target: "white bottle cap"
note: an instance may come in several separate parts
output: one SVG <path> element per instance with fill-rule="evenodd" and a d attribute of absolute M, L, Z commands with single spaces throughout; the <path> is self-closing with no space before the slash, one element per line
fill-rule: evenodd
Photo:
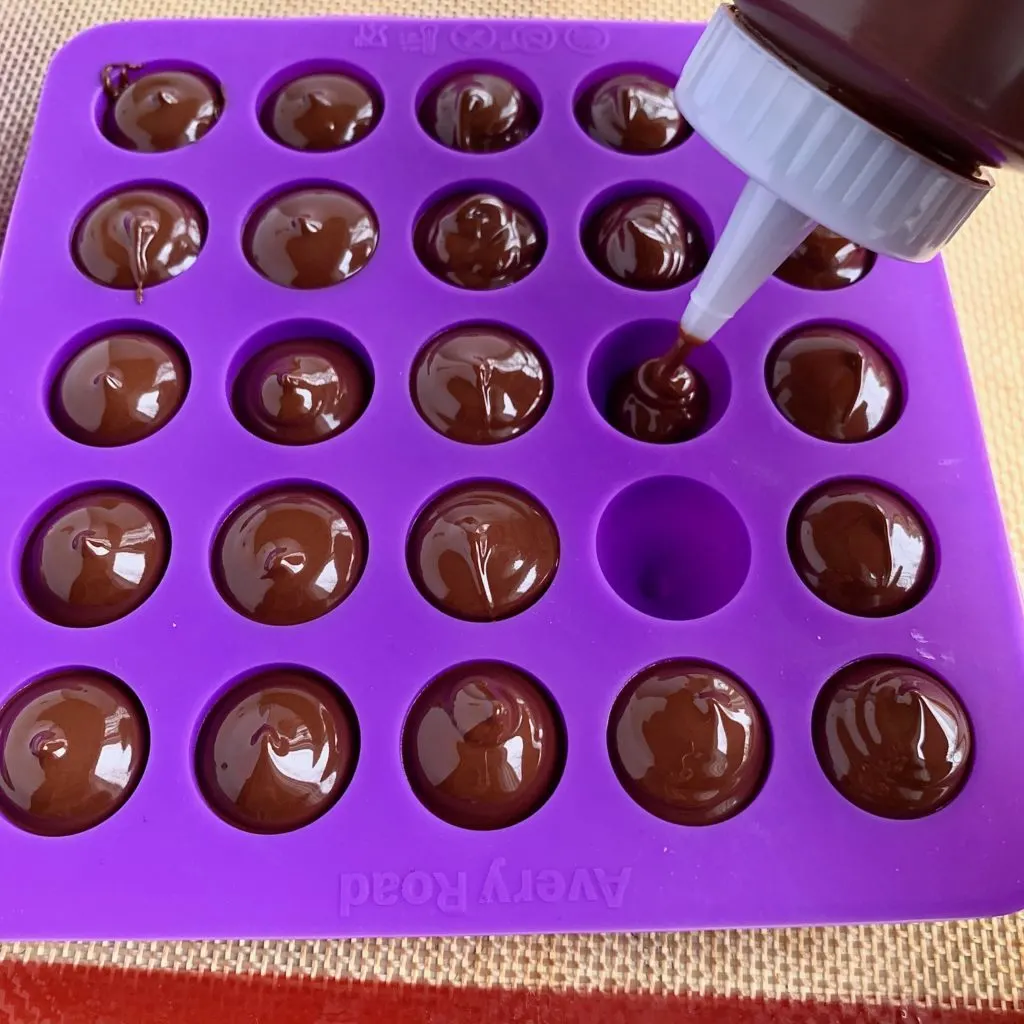
<path fill-rule="evenodd" d="M 675 92 L 678 108 L 696 131 L 751 179 L 693 293 L 681 326 L 695 337 L 706 340 L 726 322 L 804 239 L 817 223 L 877 253 L 912 261 L 928 261 L 954 235 L 992 187 L 987 177 L 969 177 L 931 161 L 851 111 L 784 62 L 744 27 L 732 7 L 718 9 L 686 64 Z"/>

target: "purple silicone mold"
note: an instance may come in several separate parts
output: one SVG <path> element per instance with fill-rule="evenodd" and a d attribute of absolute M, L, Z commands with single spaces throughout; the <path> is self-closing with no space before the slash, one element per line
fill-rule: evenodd
<path fill-rule="evenodd" d="M 0 589 L 4 701 L 31 679 L 71 665 L 112 672 L 136 693 L 148 716 L 152 748 L 137 792 L 105 823 L 67 839 L 35 836 L 0 818 L 0 936 L 6 939 L 377 935 L 655 929 L 892 920 L 998 914 L 1024 906 L 1024 840 L 1022 634 L 1020 603 L 942 266 L 879 262 L 864 280 L 845 291 L 813 293 L 771 280 L 699 359 L 715 394 L 710 428 L 688 444 L 662 447 L 633 442 L 605 423 L 594 401 L 619 369 L 650 354 L 693 285 L 654 294 L 628 290 L 600 276 L 580 249 L 581 220 L 599 199 L 654 183 L 688 197 L 710 242 L 722 230 L 743 181 L 697 137 L 660 156 L 633 157 L 600 148 L 578 128 L 573 101 L 606 68 L 658 68 L 672 81 L 701 30 L 697 26 L 322 20 L 119 24 L 87 32 L 54 59 L 0 267 L 0 321 L 17 369 L 0 409 L 6 499 L 0 507 L 6 569 Z M 565 726 L 568 754 L 557 790 L 534 815 L 506 830 L 475 832 L 449 826 L 422 807 L 402 771 L 402 724 L 422 686 L 451 666 L 478 659 L 517 665 L 549 691 Z M 360 733 L 359 764 L 340 802 L 307 827 L 282 835 L 254 835 L 226 825 L 205 803 L 193 777 L 193 746 L 205 712 L 233 679 L 287 662 L 331 678 L 351 700 Z M 772 759 L 762 790 L 741 814 L 710 828 L 676 827 L 645 812 L 620 787 L 606 751 L 607 717 L 623 685 L 644 666 L 680 656 L 723 666 L 753 692 L 770 726 Z M 873 817 L 844 800 L 820 771 L 811 740 L 811 716 L 820 688 L 842 666 L 873 655 L 901 657 L 935 672 L 961 696 L 974 726 L 974 765 L 962 793 L 937 814 L 908 822 Z M 367 528 L 369 561 L 351 596 L 327 616 L 292 628 L 264 627 L 237 614 L 219 596 L 208 566 L 217 526 L 242 497 L 285 481 L 305 481 L 345 495 Z M 405 543 L 415 515 L 438 491 L 470 479 L 504 480 L 538 497 L 557 523 L 562 559 L 549 591 L 523 614 L 485 625 L 451 619 L 422 598 L 406 570 Z M 22 546 L 41 509 L 98 481 L 147 493 L 167 517 L 173 544 L 166 575 L 149 600 L 124 619 L 90 630 L 60 628 L 33 613 L 17 583 Z M 788 517 L 806 492 L 833 478 L 878 479 L 906 495 L 925 515 L 939 547 L 934 585 L 916 608 L 887 619 L 857 619 L 826 607 L 796 577 L 785 546 Z M 502 323 L 535 341 L 554 374 L 552 403 L 535 429 L 506 444 L 482 448 L 452 443 L 425 424 L 410 401 L 409 370 L 423 343 L 454 323 Z M 150 439 L 122 449 L 87 448 L 64 437 L 48 419 L 47 392 L 58 356 L 114 324 L 142 322 L 177 340 L 191 367 L 190 391 L 178 415 Z M 322 444 L 296 449 L 262 442 L 237 423 L 228 399 L 233 374 L 254 343 L 295 322 L 326 324 L 364 353 L 375 382 L 367 410 L 350 429 Z M 765 361 L 777 340 L 801 324 L 825 320 L 860 328 L 894 354 L 905 384 L 905 408 L 893 429 L 866 444 L 830 445 L 799 433 L 775 410 L 764 385 Z M 380 247 L 364 271 L 334 288 L 299 293 L 269 283 L 247 264 L 240 243 L 247 215 L 267 196 L 310 181 L 334 183 L 367 199 L 380 221 Z M 209 221 L 208 241 L 193 268 L 144 296 L 99 287 L 76 269 L 69 247 L 77 219 L 100 195 L 137 182 L 163 182 L 197 198 Z M 414 220 L 429 198 L 484 180 L 526 197 L 545 222 L 548 249 L 536 270 L 515 286 L 481 294 L 450 288 L 423 269 L 411 248 Z M 225 114 L 199 144 L 164 154 L 132 154 L 108 142 L 97 125 L 101 67 L 119 61 L 164 61 L 203 69 L 224 88 Z M 417 102 L 446 68 L 507 67 L 530 89 L 543 114 L 533 137 L 501 155 L 464 155 L 435 144 L 417 124 Z M 303 154 L 274 143 L 259 127 L 260 104 L 285 69 L 344 66 L 380 87 L 384 116 L 368 138 L 336 154 Z M 665 585 L 651 589 L 640 576 L 653 567 Z"/>

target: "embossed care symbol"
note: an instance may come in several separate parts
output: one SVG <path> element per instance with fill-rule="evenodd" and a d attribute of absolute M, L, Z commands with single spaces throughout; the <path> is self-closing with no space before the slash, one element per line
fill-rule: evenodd
<path fill-rule="evenodd" d="M 518 51 L 526 53 L 542 53 L 552 50 L 557 42 L 557 35 L 552 27 L 541 24 L 536 25 L 522 25 L 514 28 L 510 38 L 503 41 L 501 49 L 507 51 Z"/>
<path fill-rule="evenodd" d="M 566 30 L 564 41 L 567 49 L 582 54 L 596 54 L 604 51 L 609 44 L 609 37 L 607 32 L 603 27 L 595 25 L 573 25 Z"/>
<path fill-rule="evenodd" d="M 358 26 L 354 44 L 358 48 L 378 48 L 382 49 L 388 47 L 387 26 L 373 23 L 362 23 Z"/>
<path fill-rule="evenodd" d="M 399 36 L 399 45 L 402 51 L 408 53 L 420 53 L 426 55 L 433 55 L 436 51 L 438 28 L 432 25 L 425 25 L 401 30 Z"/>
<path fill-rule="evenodd" d="M 466 53 L 480 53 L 489 51 L 494 48 L 497 38 L 495 31 L 490 25 L 470 24 L 457 25 L 451 30 L 450 41 L 452 46 L 456 49 Z"/>
<path fill-rule="evenodd" d="M 615 871 L 600 867 L 579 866 L 571 869 L 510 867 L 504 857 L 494 859 L 482 876 L 463 871 L 428 871 L 353 873 L 341 874 L 339 882 L 339 915 L 348 918 L 356 909 L 368 906 L 387 907 L 402 904 L 417 906 L 432 904 L 441 912 L 447 914 L 464 914 L 471 903 L 480 905 L 536 902 L 552 904 L 585 902 L 602 904 L 610 910 L 623 907 L 631 875 L 631 867 L 625 867 Z"/>

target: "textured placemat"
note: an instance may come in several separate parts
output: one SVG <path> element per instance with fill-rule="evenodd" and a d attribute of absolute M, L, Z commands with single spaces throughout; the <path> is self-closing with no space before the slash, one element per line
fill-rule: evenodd
<path fill-rule="evenodd" d="M 1008 1009 L 1024 1007 L 1024 916 L 991 920 L 891 927 L 800 929 L 609 936 L 558 936 L 384 941 L 0 944 L 0 959 L 241 973 L 247 972 L 487 986 L 675 992 Z M 637 18 L 672 20 L 705 20 L 716 0 L 436 0 L 310 2 L 239 0 L 0 0 L 0 230 L 5 223 L 29 135 L 41 78 L 52 53 L 64 41 L 97 22 L 161 16 L 294 16 L 320 14 Z M 1018 340 L 1024 333 L 1024 176 L 1006 179 L 951 248 L 949 268 L 993 462 L 1018 565 L 1024 565 L 1024 367 Z"/>

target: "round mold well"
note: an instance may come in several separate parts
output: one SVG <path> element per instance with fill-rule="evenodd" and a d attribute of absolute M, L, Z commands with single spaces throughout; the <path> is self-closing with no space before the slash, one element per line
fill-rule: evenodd
<path fill-rule="evenodd" d="M 601 514 L 596 533 L 596 552 L 599 566 L 609 586 L 626 603 L 643 614 L 663 620 L 682 621 L 702 618 L 727 606 L 740 591 L 748 575 L 751 559 L 751 543 L 748 530 L 739 512 L 725 496 L 705 483 L 683 476 L 657 476 L 631 483 L 612 498 Z"/>

